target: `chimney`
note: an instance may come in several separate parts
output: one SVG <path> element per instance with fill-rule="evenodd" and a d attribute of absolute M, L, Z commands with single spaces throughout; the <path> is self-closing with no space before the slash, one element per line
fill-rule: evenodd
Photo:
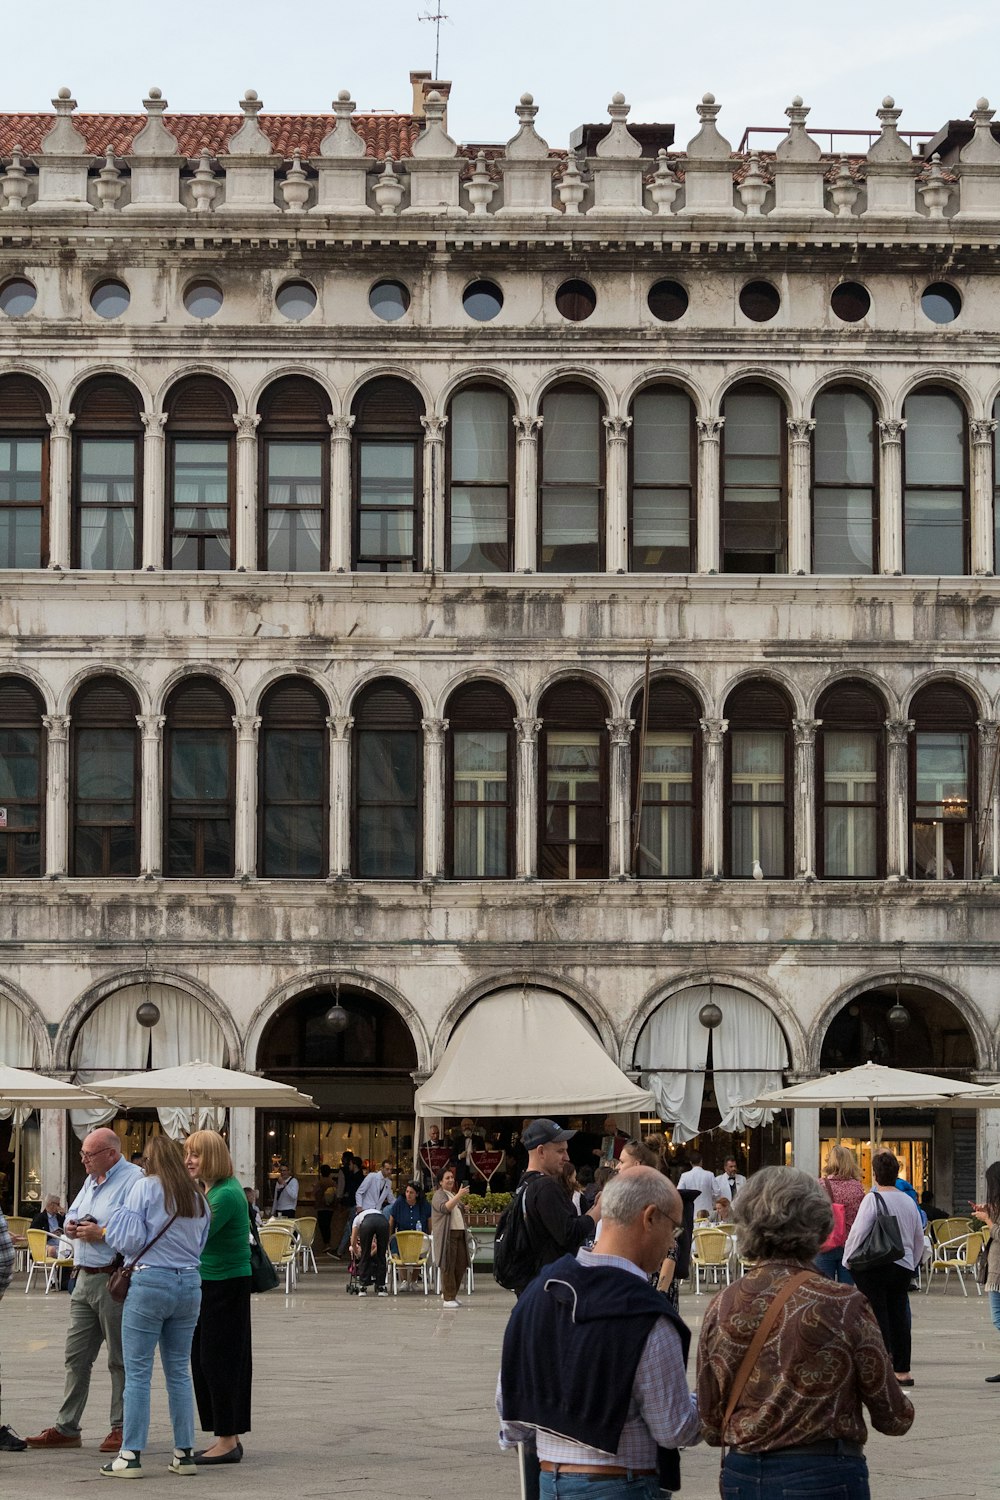
<path fill-rule="evenodd" d="M 433 81 L 431 71 L 411 71 L 409 76 L 412 89 L 412 113 L 415 118 L 423 119 L 425 114 L 424 102 L 428 94 L 432 91 L 438 92 L 447 105 L 452 85 L 451 81 Z M 447 131 L 447 108 L 443 118 L 443 126 Z"/>

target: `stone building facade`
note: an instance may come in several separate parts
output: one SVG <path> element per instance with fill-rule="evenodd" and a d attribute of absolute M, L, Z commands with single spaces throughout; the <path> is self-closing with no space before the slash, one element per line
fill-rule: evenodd
<path fill-rule="evenodd" d="M 677 151 L 671 126 L 630 125 L 622 96 L 565 151 L 542 140 L 528 94 L 506 146 L 458 147 L 447 133 L 447 87 L 416 74 L 412 114 L 361 116 L 343 92 L 328 116 L 269 116 L 251 90 L 235 116 L 174 116 L 154 89 L 139 116 L 84 115 L 61 89 L 52 115 L 0 116 L 0 755 L 1 1035 L 7 1059 L 78 1077 L 203 1055 L 291 1078 L 317 1094 L 324 1124 L 307 1142 L 303 1122 L 232 1117 L 238 1170 L 262 1173 L 269 1144 L 309 1172 L 355 1120 L 401 1145 L 417 1079 L 432 1072 L 458 1019 L 499 988 L 553 989 L 586 1016 L 621 1067 L 653 1081 L 680 1137 L 727 1122 L 757 1160 L 753 1116 L 729 1113 L 740 1091 L 875 1057 L 992 1081 L 1000 1068 L 997 974 L 998 478 L 1000 147 L 987 101 L 928 141 L 903 138 L 891 99 L 854 155 L 825 153 L 797 99 L 769 150 L 733 149 L 706 94 L 694 140 Z M 986 1112 L 887 1121 L 940 1202 L 1000 1152 L 997 1117 Z M 62 1117 L 43 1117 L 38 1164 L 46 1185 L 64 1179 L 75 1155 Z M 802 1110 L 788 1123 L 798 1161 L 813 1166 L 828 1126 Z M 698 1016 L 707 995 L 724 1011 L 711 1048 Z M 344 1038 L 322 1030 L 335 999 L 352 1018 Z M 150 1034 L 133 1020 L 143 994 L 163 1012 Z M 778 1121 L 764 1153 L 782 1154 Z"/>

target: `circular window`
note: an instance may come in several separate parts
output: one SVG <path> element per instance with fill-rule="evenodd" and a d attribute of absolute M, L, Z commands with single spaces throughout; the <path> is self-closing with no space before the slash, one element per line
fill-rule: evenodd
<path fill-rule="evenodd" d="M 689 301 L 687 292 L 679 283 L 668 280 L 662 280 L 653 285 L 648 292 L 647 303 L 650 311 L 657 320 L 667 322 L 678 321 L 688 309 Z"/>
<path fill-rule="evenodd" d="M 962 304 L 961 296 L 953 286 L 945 283 L 936 283 L 927 287 L 921 296 L 921 306 L 925 315 L 934 323 L 945 324 L 953 321 L 960 315 Z"/>
<path fill-rule="evenodd" d="M 480 280 L 472 283 L 467 287 L 463 295 L 463 307 L 470 317 L 478 321 L 490 321 L 498 315 L 503 306 L 503 294 L 499 286 L 489 280 Z"/>
<path fill-rule="evenodd" d="M 780 309 L 780 297 L 776 288 L 770 283 L 763 281 L 755 281 L 744 285 L 739 296 L 739 305 L 745 316 L 756 322 L 765 322 L 774 318 Z"/>
<path fill-rule="evenodd" d="M 195 281 L 187 287 L 184 294 L 184 306 L 192 316 L 201 319 L 208 319 L 215 315 L 223 304 L 223 294 L 218 285 L 210 281 Z"/>
<path fill-rule="evenodd" d="M 556 292 L 555 299 L 556 308 L 563 317 L 570 321 L 583 321 L 591 316 L 597 305 L 596 293 L 587 281 L 572 278 L 563 283 Z"/>
<path fill-rule="evenodd" d="M 31 311 L 37 299 L 37 293 L 33 284 L 25 279 L 12 279 L 0 286 L 0 311 L 11 317 L 21 317 Z"/>
<path fill-rule="evenodd" d="M 865 318 L 870 310 L 871 300 L 866 288 L 859 283 L 847 282 L 837 286 L 831 295 L 831 307 L 834 313 L 842 322 L 855 323 Z"/>
<path fill-rule="evenodd" d="M 393 281 L 380 281 L 373 286 L 369 294 L 369 306 L 376 316 L 386 321 L 394 321 L 403 317 L 410 306 L 410 295 L 406 286 L 401 283 Z"/>
<path fill-rule="evenodd" d="M 307 317 L 317 306 L 317 293 L 310 283 L 303 281 L 288 281 L 280 287 L 275 298 L 276 307 L 283 316 L 291 320 L 301 320 Z"/>
<path fill-rule="evenodd" d="M 116 281 L 105 281 L 94 287 L 91 293 L 90 302 L 92 309 L 100 316 L 107 319 L 119 318 L 128 308 L 130 303 L 130 291 L 123 283 Z"/>

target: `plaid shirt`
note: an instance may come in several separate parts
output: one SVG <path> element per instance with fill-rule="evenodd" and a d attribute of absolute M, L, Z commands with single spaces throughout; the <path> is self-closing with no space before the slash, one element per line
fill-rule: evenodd
<path fill-rule="evenodd" d="M 0 1211 L 0 1297 L 6 1291 L 12 1278 L 15 1258 L 15 1252 L 5 1216 Z"/>

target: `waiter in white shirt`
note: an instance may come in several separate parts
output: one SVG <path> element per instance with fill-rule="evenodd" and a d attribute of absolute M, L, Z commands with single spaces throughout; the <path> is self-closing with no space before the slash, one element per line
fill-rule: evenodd
<path fill-rule="evenodd" d="M 732 1202 L 740 1188 L 746 1184 L 746 1177 L 737 1170 L 738 1164 L 735 1157 L 726 1157 L 724 1172 L 714 1177 L 714 1189 L 716 1198 L 721 1197 L 728 1197 Z"/>
<path fill-rule="evenodd" d="M 714 1210 L 715 1190 L 716 1177 L 703 1167 L 701 1153 L 691 1152 L 690 1159 L 692 1164 L 689 1170 L 685 1171 L 678 1180 L 677 1186 L 679 1191 L 696 1191 L 698 1195 L 693 1204 L 694 1215 L 704 1209 L 710 1216 Z"/>

